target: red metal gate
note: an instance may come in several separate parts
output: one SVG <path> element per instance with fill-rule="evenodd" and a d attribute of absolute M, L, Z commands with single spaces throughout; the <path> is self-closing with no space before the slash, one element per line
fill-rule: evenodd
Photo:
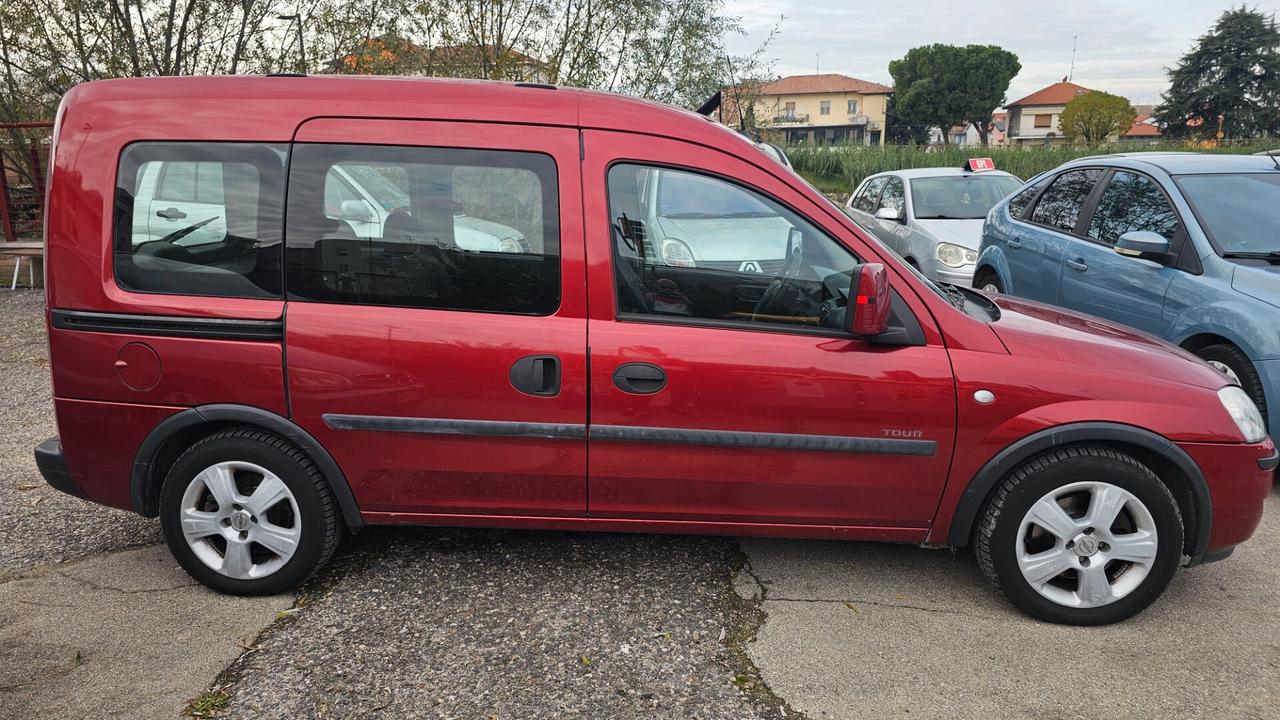
<path fill-rule="evenodd" d="M 53 122 L 26 122 L 22 123 L 0 123 L 0 213 L 0 234 L 5 242 L 13 242 L 22 239 L 40 239 L 49 146 L 49 131 L 53 126 Z"/>

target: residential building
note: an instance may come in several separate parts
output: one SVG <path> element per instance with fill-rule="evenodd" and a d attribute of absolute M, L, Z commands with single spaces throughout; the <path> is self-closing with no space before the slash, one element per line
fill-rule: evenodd
<path fill-rule="evenodd" d="M 1010 145 L 1019 146 L 1036 143 L 1045 144 L 1051 143 L 1063 136 L 1059 125 L 1061 114 L 1070 100 L 1089 92 L 1088 88 L 1064 80 L 1041 89 L 1006 106 L 1008 113 L 1008 141 Z"/>
<path fill-rule="evenodd" d="M 1134 109 L 1138 113 L 1130 130 L 1123 135 L 1121 139 L 1126 141 L 1149 142 L 1157 141 L 1163 136 L 1153 116 L 1154 109 L 1152 105 L 1135 105 Z"/>
<path fill-rule="evenodd" d="M 839 74 L 819 74 L 784 77 L 758 87 L 754 111 L 757 124 L 769 139 L 786 144 L 843 144 L 884 145 L 887 101 L 894 89 L 884 85 Z"/>

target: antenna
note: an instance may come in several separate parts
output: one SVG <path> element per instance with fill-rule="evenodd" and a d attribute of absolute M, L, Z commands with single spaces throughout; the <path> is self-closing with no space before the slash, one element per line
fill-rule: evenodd
<path fill-rule="evenodd" d="M 820 53 L 815 53 L 815 75 L 820 74 Z"/>
<path fill-rule="evenodd" d="M 1070 69 L 1068 77 L 1068 81 L 1073 81 L 1074 77 L 1074 67 L 1076 55 L 1077 44 L 1078 36 L 1073 36 L 1073 45 Z"/>

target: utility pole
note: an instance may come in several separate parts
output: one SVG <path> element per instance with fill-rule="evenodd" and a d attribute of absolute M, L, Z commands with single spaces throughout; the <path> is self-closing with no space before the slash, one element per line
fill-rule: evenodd
<path fill-rule="evenodd" d="M 305 38 L 303 28 L 302 16 L 298 13 L 287 15 L 276 15 L 277 19 L 290 21 L 290 27 L 295 20 L 297 24 L 300 59 L 300 67 L 299 71 L 304 74 L 307 72 L 307 67 L 305 51 Z"/>

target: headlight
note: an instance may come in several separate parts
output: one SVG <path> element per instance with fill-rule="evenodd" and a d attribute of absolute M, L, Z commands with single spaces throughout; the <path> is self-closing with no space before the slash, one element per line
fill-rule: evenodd
<path fill-rule="evenodd" d="M 967 264 L 972 264 L 976 263 L 977 255 L 975 251 L 954 244 L 943 242 L 939 242 L 936 248 L 936 258 L 944 264 L 950 267 L 957 268 Z"/>
<path fill-rule="evenodd" d="M 523 252 L 523 248 L 519 239 L 515 238 L 504 238 L 499 241 L 498 246 L 499 252 L 508 253 L 519 253 Z"/>
<path fill-rule="evenodd" d="M 1237 386 L 1229 386 L 1219 389 L 1218 395 L 1222 404 L 1241 432 L 1246 443 L 1256 443 L 1265 439 L 1267 432 L 1260 413 L 1256 405 L 1244 390 Z"/>
<path fill-rule="evenodd" d="M 664 240 L 661 246 L 661 253 L 664 263 L 670 266 L 685 267 L 694 267 L 695 263 L 693 255 L 687 245 L 681 241 L 676 239 L 669 238 Z"/>

